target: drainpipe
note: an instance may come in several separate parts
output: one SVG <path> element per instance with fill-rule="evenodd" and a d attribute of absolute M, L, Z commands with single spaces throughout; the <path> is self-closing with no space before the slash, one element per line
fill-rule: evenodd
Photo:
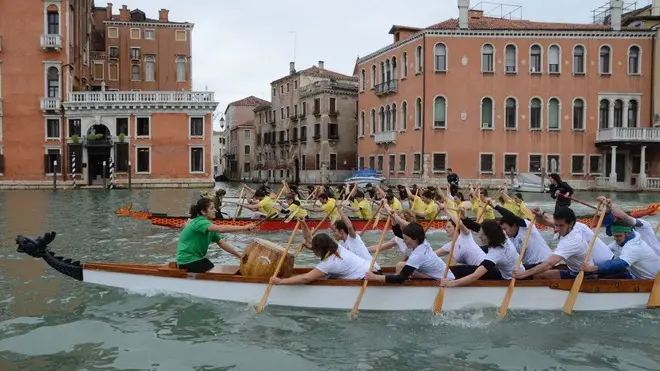
<path fill-rule="evenodd" d="M 426 61 L 426 54 L 425 31 L 423 34 L 423 42 L 422 67 L 423 89 L 422 101 L 421 124 L 422 137 L 421 142 L 421 152 L 420 167 L 421 165 L 420 173 L 423 178 L 424 174 L 424 166 L 425 144 L 425 133 L 426 129 L 425 124 L 425 112 L 427 108 L 426 103 L 426 68 L 427 70 Z"/>

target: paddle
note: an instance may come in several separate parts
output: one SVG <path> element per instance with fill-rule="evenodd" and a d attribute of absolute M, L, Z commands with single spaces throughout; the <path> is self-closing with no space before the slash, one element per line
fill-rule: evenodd
<path fill-rule="evenodd" d="M 300 225 L 300 221 L 299 219 L 293 230 L 284 251 L 280 257 L 278 261 L 277 265 L 272 277 L 276 277 L 279 273 L 288 252 L 293 242 L 297 230 Z M 259 304 L 256 309 L 256 313 L 261 313 L 265 306 L 268 297 L 272 289 L 273 284 L 269 283 L 266 290 L 263 295 Z"/>
<path fill-rule="evenodd" d="M 439 214 L 442 210 L 439 206 L 438 209 L 432 218 L 428 223 L 424 229 L 425 234 L 427 231 L 428 233 L 428 231 L 433 223 L 436 219 Z M 435 202 L 434 200 L 433 202 Z M 459 216 L 460 218 L 460 215 Z"/>
<path fill-rule="evenodd" d="M 566 198 L 570 200 L 578 203 L 593 209 L 595 210 L 599 210 L 599 207 L 595 207 L 591 205 L 570 196 L 567 196 L 560 194 L 560 197 L 562 197 Z"/>
<path fill-rule="evenodd" d="M 387 232 L 391 220 L 391 216 L 388 216 L 385 226 L 381 234 L 380 239 L 369 266 L 369 272 L 373 271 L 377 257 L 379 253 L 381 247 L 384 241 L 384 238 Z M 350 319 L 354 320 L 357 316 L 358 309 L 365 292 L 368 284 L 368 280 L 364 278 L 362 286 L 354 305 L 350 314 Z"/>
<path fill-rule="evenodd" d="M 242 204 L 240 204 L 238 208 L 236 210 L 233 219 L 232 217 L 232 221 L 236 221 L 235 220 L 241 212 L 242 210 Z M 242 188 L 240 193 L 239 194 L 239 203 L 242 203 L 243 198 L 245 194 L 245 188 Z"/>
<path fill-rule="evenodd" d="M 360 232 L 360 236 L 362 237 L 368 227 L 368 226 L 378 214 L 383 206 L 383 205 L 382 201 L 381 203 L 376 210 L 375 213 L 373 213 L 371 217 Z M 386 202 L 384 199 L 383 202 Z"/>
<path fill-rule="evenodd" d="M 516 280 L 514 276 L 510 281 L 507 291 L 498 312 L 499 316 L 502 317 L 506 316 L 508 310 L 514 289 Z M 530 238 L 532 229 L 534 226 L 536 215 L 533 215 L 528 228 L 521 250 L 520 254 L 515 267 L 515 271 L 518 271 L 522 263 L 523 258 Z"/>
<path fill-rule="evenodd" d="M 598 219 L 598 213 L 600 212 L 602 204 L 600 201 L 596 209 L 596 210 L 592 219 L 591 225 L 595 225 Z"/>
<path fill-rule="evenodd" d="M 659 272 L 656 276 L 647 304 L 647 308 L 656 308 L 660 307 L 660 274 Z"/>
<path fill-rule="evenodd" d="M 584 272 L 581 268 L 580 271 L 574 281 L 573 285 L 564 305 L 563 310 L 566 314 L 571 314 L 574 306 L 584 278 Z M 600 217 L 596 227 L 584 260 L 584 264 L 587 264 L 599 233 L 604 218 L 607 213 L 607 206 L 604 206 Z"/>
<path fill-rule="evenodd" d="M 442 280 L 445 281 L 447 278 L 450 268 L 449 263 L 452 259 L 455 246 L 461 227 L 461 219 L 459 213 L 458 221 L 453 234 L 452 241 L 450 249 L 447 260 L 448 263 L 445 270 Z M 441 312 L 444 299 L 445 286 L 441 286 L 436 296 L 433 306 L 432 310 L 433 314 L 437 314 Z"/>
<path fill-rule="evenodd" d="M 312 231 L 311 235 L 314 236 L 314 235 L 320 227 L 334 210 L 336 209 L 337 205 L 335 205 L 335 206 L 331 211 L 331 212 L 325 215 Z M 302 250 L 304 246 L 303 242 L 297 249 L 294 254 L 294 257 L 297 257 Z"/>

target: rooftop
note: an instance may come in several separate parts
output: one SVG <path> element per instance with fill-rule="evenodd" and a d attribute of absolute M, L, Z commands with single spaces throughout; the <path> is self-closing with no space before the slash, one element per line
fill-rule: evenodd
<path fill-rule="evenodd" d="M 288 75 L 271 82 L 271 84 L 275 84 L 292 76 L 297 76 L 302 75 L 320 78 L 336 79 L 345 80 L 358 81 L 357 77 L 350 76 L 329 70 L 324 68 L 320 68 L 317 66 L 312 66 L 312 67 L 299 71 L 291 75 Z"/>
<path fill-rule="evenodd" d="M 254 107 L 262 105 L 270 105 L 270 102 L 254 96 L 249 96 L 242 99 L 229 103 L 228 107 L 235 106 L 251 107 L 255 106 Z"/>

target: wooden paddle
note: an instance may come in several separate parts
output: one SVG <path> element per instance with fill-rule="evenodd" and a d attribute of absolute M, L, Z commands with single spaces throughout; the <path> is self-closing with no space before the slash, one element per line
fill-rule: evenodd
<path fill-rule="evenodd" d="M 599 207 L 595 207 L 591 205 L 570 196 L 565 196 L 561 195 L 558 197 L 563 197 L 588 207 L 593 209 L 595 210 L 599 210 L 600 206 L 600 202 L 599 205 Z"/>
<path fill-rule="evenodd" d="M 236 209 L 234 217 L 233 216 L 232 221 L 236 221 L 235 220 L 241 212 L 242 210 L 242 205 L 238 205 L 240 206 Z M 240 193 L 239 196 L 239 203 L 243 203 L 240 201 L 242 201 L 245 194 L 245 188 L 242 188 Z"/>
<path fill-rule="evenodd" d="M 313 236 L 317 231 L 320 227 L 334 210 L 336 209 L 337 205 L 335 205 L 335 206 L 330 213 L 326 214 L 316 226 L 312 231 L 311 235 Z M 301 243 L 299 247 L 297 249 L 294 254 L 294 257 L 297 257 L 304 247 L 304 243 Z"/>
<path fill-rule="evenodd" d="M 436 219 L 439 214 L 442 210 L 439 206 L 438 209 L 432 218 L 428 223 L 424 229 L 425 234 L 427 231 L 428 233 L 428 231 L 433 223 Z M 459 217 L 460 219 L 460 214 Z M 435 202 L 434 200 L 433 202 Z"/>
<path fill-rule="evenodd" d="M 506 316 L 510 303 L 513 293 L 516 280 L 514 276 L 510 281 L 507 291 L 498 312 L 499 316 L 502 317 Z M 520 254 L 515 267 L 515 271 L 519 271 L 531 234 L 531 232 L 534 226 L 536 215 L 533 215 L 528 228 L 521 250 Z"/>
<path fill-rule="evenodd" d="M 563 311 L 568 314 L 572 313 L 573 308 L 574 306 L 584 278 L 584 272 L 581 268 L 580 271 L 575 279 L 570 292 L 564 304 Z M 594 246 L 599 234 L 602 223 L 604 218 L 607 213 L 607 206 L 604 206 L 602 210 L 601 215 L 596 226 L 595 230 L 586 254 L 584 260 L 584 264 L 588 263 Z"/>
<path fill-rule="evenodd" d="M 284 251 L 280 257 L 277 264 L 275 271 L 272 277 L 276 277 L 279 273 L 288 252 L 293 242 L 297 230 L 300 225 L 300 221 L 299 219 L 293 230 Z M 268 297 L 272 289 L 273 284 L 269 283 L 266 290 L 263 295 L 260 302 L 257 307 L 256 310 L 257 313 L 261 313 L 265 306 Z"/>
<path fill-rule="evenodd" d="M 368 226 L 374 219 L 378 214 L 383 206 L 383 203 L 381 203 L 376 210 L 375 213 L 373 213 L 371 217 L 360 232 L 360 236 L 362 237 L 368 227 Z M 383 202 L 386 202 L 384 199 Z"/>
<path fill-rule="evenodd" d="M 449 253 L 446 268 L 442 280 L 446 280 L 449 272 L 450 268 L 449 262 L 451 262 L 457 238 L 460 232 L 462 222 L 459 214 L 457 226 L 455 228 Z M 444 299 L 445 286 L 441 286 L 436 296 L 433 306 L 432 310 L 433 314 L 437 314 L 441 312 Z"/>
<path fill-rule="evenodd" d="M 385 236 L 388 230 L 391 219 L 391 216 L 388 216 L 385 226 L 381 234 L 380 239 L 369 266 L 369 272 L 373 271 L 377 257 L 379 253 L 381 247 L 384 241 Z M 350 314 L 350 319 L 354 320 L 357 316 L 358 309 L 365 292 L 368 284 L 368 280 L 364 278 L 362 286 L 354 305 Z"/>
<path fill-rule="evenodd" d="M 660 274 L 659 272 L 656 276 L 647 304 L 647 308 L 659 308 L 660 306 Z"/>
<path fill-rule="evenodd" d="M 599 202 L 599 203 L 594 214 L 591 225 L 595 225 L 597 223 L 598 217 L 598 213 L 599 213 L 601 209 L 602 203 Z"/>

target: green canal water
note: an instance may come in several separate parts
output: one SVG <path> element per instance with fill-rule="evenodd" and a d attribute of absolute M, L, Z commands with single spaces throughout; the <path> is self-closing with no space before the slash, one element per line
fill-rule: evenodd
<path fill-rule="evenodd" d="M 161 264 L 173 259 L 179 231 L 150 225 L 149 221 L 115 217 L 113 210 L 130 202 L 136 208 L 181 215 L 198 196 L 199 190 L 159 190 L 7 191 L 0 194 L 0 370 L 247 370 L 591 370 L 660 370 L 660 311 L 629 311 L 565 315 L 559 312 L 512 312 L 504 319 L 498 319 L 496 310 L 476 310 L 432 316 L 425 312 L 383 313 L 362 312 L 356 321 L 349 321 L 346 312 L 267 307 L 259 316 L 247 305 L 160 294 L 138 293 L 83 284 L 56 273 L 43 262 L 17 253 L 14 240 L 17 234 L 36 235 L 55 230 L 59 235 L 51 247 L 60 254 L 81 261 L 133 262 Z M 659 194 L 628 193 L 611 196 L 626 209 L 660 201 Z M 548 196 L 527 194 L 528 203 L 552 209 L 553 203 Z M 242 249 L 257 233 L 225 236 L 233 244 Z M 238 263 L 234 259 L 212 248 L 211 258 L 217 262 Z M 430 240 L 436 247 L 449 240 L 443 231 L 431 233 Z M 285 232 L 269 233 L 267 239 L 285 244 L 288 236 Z M 379 260 L 391 264 L 400 258 L 395 251 L 387 251 Z M 315 261 L 310 255 L 301 255 L 296 264 L 311 265 Z M 365 234 L 366 243 L 376 243 L 379 237 L 377 231 Z M 576 197 L 593 202 L 597 194 L 579 192 Z M 230 197 L 239 195 L 235 185 L 224 185 Z M 576 213 L 588 214 L 588 208 L 575 206 Z M 655 223 L 660 217 L 649 217 Z"/>

